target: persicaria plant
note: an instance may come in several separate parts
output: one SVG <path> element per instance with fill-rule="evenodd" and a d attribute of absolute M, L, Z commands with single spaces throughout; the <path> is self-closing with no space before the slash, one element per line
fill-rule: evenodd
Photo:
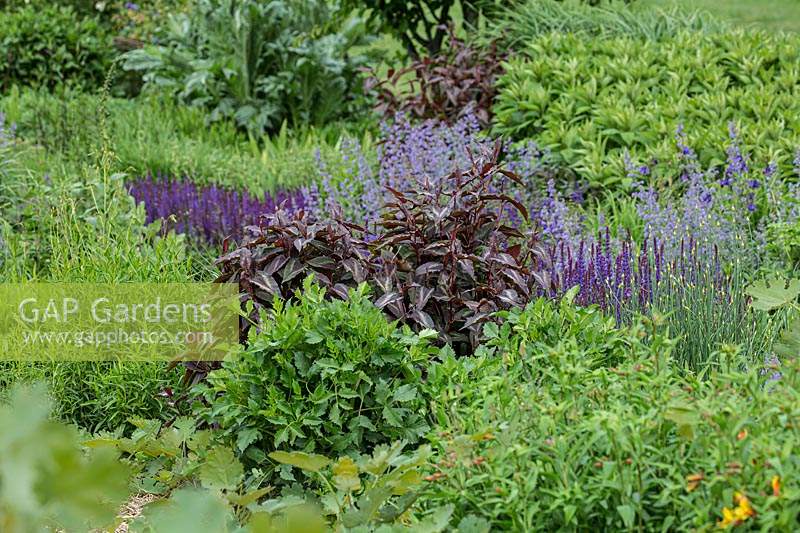
<path fill-rule="evenodd" d="M 243 301 L 253 301 L 252 323 L 258 319 L 258 309 L 269 309 L 274 297 L 291 298 L 306 276 L 312 273 L 331 298 L 347 298 L 348 289 L 364 282 L 372 283 L 375 304 L 393 318 L 411 326 L 415 330 L 434 329 L 461 354 L 477 345 L 482 325 L 495 311 L 521 305 L 552 287 L 547 267 L 547 254 L 533 231 L 525 233 L 505 223 L 502 214 L 511 208 L 526 220 L 529 214 L 521 203 L 503 192 L 505 184 L 519 181 L 518 176 L 500 167 L 501 143 L 496 143 L 493 149 L 474 158 L 471 154 L 466 170 L 456 170 L 444 180 L 414 179 L 405 190 L 389 189 L 392 198 L 384 207 L 375 229 L 376 235 L 368 246 L 363 240 L 364 228 L 342 220 L 338 213 L 329 221 L 318 221 L 302 210 L 291 216 L 281 212 L 263 218 L 261 225 L 249 229 L 249 236 L 239 248 L 222 256 L 218 261 L 222 271 L 217 282 L 238 282 Z M 241 340 L 245 342 L 251 321 L 242 322 Z"/>
<path fill-rule="evenodd" d="M 427 180 L 417 183 L 415 189 L 407 191 L 390 190 L 395 199 L 388 203 L 378 224 L 381 236 L 372 244 L 379 270 L 375 280 L 383 293 L 376 303 L 393 317 L 418 328 L 434 329 L 457 350 L 466 352 L 478 344 L 481 324 L 499 309 L 524 306 L 541 289 L 550 288 L 549 275 L 537 269 L 545 264 L 546 254 L 533 234 L 525 235 L 515 228 L 503 223 L 502 214 L 509 205 L 527 220 L 529 215 L 522 204 L 498 188 L 499 176 L 519 183 L 519 177 L 497 166 L 501 145 L 498 141 L 489 159 L 473 161 L 466 172 L 456 170 L 445 180 L 433 184 Z"/>
<path fill-rule="evenodd" d="M 385 79 L 379 79 L 374 75 L 366 80 L 366 90 L 375 92 L 378 102 L 377 109 L 386 116 L 394 116 L 400 111 L 416 118 L 427 119 L 434 118 L 453 123 L 468 112 L 474 113 L 483 127 L 490 124 L 493 101 L 496 93 L 495 80 L 503 71 L 502 63 L 504 56 L 498 52 L 494 44 L 483 49 L 475 48 L 456 38 L 450 28 L 448 51 L 414 61 L 410 66 L 397 70 L 391 69 Z"/>

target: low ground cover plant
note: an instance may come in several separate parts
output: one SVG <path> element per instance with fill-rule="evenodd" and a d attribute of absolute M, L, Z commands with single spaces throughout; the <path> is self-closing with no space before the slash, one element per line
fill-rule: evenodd
<path fill-rule="evenodd" d="M 791 448 L 798 437 L 792 419 L 797 400 L 795 360 L 786 369 L 792 376 L 765 384 L 766 377 L 756 370 L 739 372 L 737 349 L 723 346 L 723 365 L 706 379 L 682 374 L 671 359 L 672 343 L 659 332 L 658 320 L 641 323 L 621 332 L 589 310 L 575 312 L 566 302 L 556 309 L 541 301 L 508 315 L 500 329 L 493 329 L 486 349 L 473 360 L 452 361 L 437 374 L 451 384 L 439 402 L 438 465 L 423 500 L 434 506 L 458 501 L 458 512 L 472 513 L 488 521 L 493 529 L 542 531 L 565 528 L 670 530 L 723 529 L 737 525 L 782 530 L 792 529 L 797 520 L 794 481 L 797 459 Z M 458 387 L 466 382 L 483 384 L 472 387 Z"/>

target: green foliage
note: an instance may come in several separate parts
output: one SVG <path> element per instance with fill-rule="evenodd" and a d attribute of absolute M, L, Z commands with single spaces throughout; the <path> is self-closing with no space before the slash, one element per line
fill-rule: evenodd
<path fill-rule="evenodd" d="M 765 4 L 760 0 L 732 0 L 724 2 L 713 0 L 640 0 L 636 2 L 647 6 L 670 7 L 674 6 L 683 10 L 703 10 L 733 25 L 745 28 L 757 28 L 775 32 L 781 31 L 796 32 L 800 30 L 800 4 L 794 0 L 772 0 L 765 10 Z"/>
<path fill-rule="evenodd" d="M 797 269 L 800 265 L 800 223 L 779 220 L 768 223 L 767 230 L 767 250 L 769 257 L 773 258 L 780 264 L 785 265 L 791 270 Z M 780 198 L 781 205 L 796 205 L 796 200 L 793 198 Z"/>
<path fill-rule="evenodd" d="M 208 125 L 203 109 L 176 104 L 167 99 L 154 97 L 141 97 L 132 100 L 110 99 L 106 104 L 108 115 L 107 128 L 117 160 L 115 166 L 130 176 L 160 173 L 171 176 L 190 176 L 195 183 L 214 184 L 249 191 L 256 194 L 309 184 L 318 173 L 317 150 L 323 160 L 332 159 L 334 154 L 339 154 L 344 140 L 351 136 L 361 137 L 361 142 L 367 149 L 373 144 L 368 127 L 359 123 L 331 123 L 319 128 L 310 127 L 292 131 L 284 123 L 274 135 L 249 140 L 238 131 L 232 120 L 220 120 Z M 40 91 L 13 91 L 0 102 L 0 107 L 6 112 L 8 122 L 17 123 L 18 135 L 24 141 L 42 146 L 51 160 L 60 152 L 71 161 L 93 162 L 102 139 L 99 129 L 101 99 L 94 95 L 72 92 L 59 96 Z"/>
<path fill-rule="evenodd" d="M 429 446 L 421 447 L 411 454 L 402 454 L 404 443 L 396 442 L 391 445 L 377 446 L 371 456 L 360 455 L 355 459 L 345 455 L 335 461 L 322 456 L 297 452 L 273 452 L 268 456 L 277 462 L 305 470 L 312 479 L 320 480 L 320 494 L 307 493 L 302 496 L 287 494 L 264 503 L 263 507 L 283 512 L 298 506 L 305 506 L 322 514 L 334 531 L 374 531 L 377 525 L 383 524 L 377 531 L 385 532 L 413 530 L 433 533 L 445 530 L 453 510 L 452 505 L 436 509 L 423 519 L 416 521 L 408 527 L 395 523 L 407 514 L 416 501 L 423 481 L 421 472 L 431 454 Z"/>
<path fill-rule="evenodd" d="M 677 126 L 683 123 L 689 146 L 696 150 L 703 165 L 721 165 L 722 149 L 728 138 L 728 122 L 733 121 L 739 126 L 743 151 L 759 161 L 776 161 L 784 172 L 789 172 L 795 148 L 800 142 L 794 88 L 800 79 L 798 43 L 795 36 L 732 32 L 715 35 L 685 33 L 657 42 L 627 37 L 587 39 L 574 35 L 553 34 L 534 40 L 524 51 L 526 56 L 510 61 L 499 81 L 499 89 L 494 108 L 497 132 L 515 139 L 530 137 L 552 150 L 554 156 L 573 168 L 594 187 L 610 187 L 630 183 L 624 163 L 623 152 L 629 151 L 635 160 L 669 162 L 674 150 L 672 142 Z"/>
<path fill-rule="evenodd" d="M 96 18 L 80 15 L 70 6 L 47 2 L 42 5 L 26 5 L 0 12 L 0 56 L 3 60 L 0 64 L 0 92 L 6 92 L 12 85 L 19 84 L 52 88 L 59 84 L 66 83 L 89 89 L 100 87 L 113 58 L 110 37 Z"/>
<path fill-rule="evenodd" d="M 751 278 L 744 265 L 737 260 L 727 267 L 727 272 L 717 272 L 715 268 L 702 266 L 690 275 L 680 276 L 677 267 L 666 266 L 662 272 L 660 281 L 653 285 L 650 307 L 653 315 L 659 317 L 675 339 L 673 358 L 678 365 L 687 367 L 699 372 L 710 365 L 717 366 L 725 363 L 718 358 L 722 355 L 721 346 L 728 344 L 737 345 L 740 351 L 740 359 L 743 365 L 759 364 L 772 348 L 786 322 L 786 312 L 781 312 L 770 315 L 757 311 L 758 307 L 751 304 L 746 285 Z M 632 315 L 641 312 L 642 306 L 633 306 Z M 726 280 L 724 286 L 720 281 L 720 276 L 725 276 Z"/>
<path fill-rule="evenodd" d="M 253 469 L 246 473 L 231 449 L 219 444 L 216 433 L 206 429 L 197 430 L 193 419 L 181 417 L 168 426 L 156 421 L 137 419 L 131 420 L 137 429 L 127 438 L 107 434 L 94 437 L 84 443 L 89 449 L 116 449 L 134 472 L 133 488 L 140 492 L 168 496 L 147 506 L 141 516 L 131 524 L 131 532 L 190 531 L 192 527 L 201 527 L 208 531 L 297 531 L 285 527 L 297 520 L 303 520 L 310 531 L 325 531 L 328 523 L 337 530 L 351 530 L 395 523 L 401 519 L 405 520 L 422 484 L 422 470 L 430 455 L 430 447 L 422 447 L 411 454 L 403 454 L 403 443 L 377 446 L 372 456 L 342 457 L 335 461 L 323 456 L 301 452 L 273 452 L 268 456 L 278 464 L 295 467 L 307 473 L 313 483 L 305 491 L 299 486 L 287 488 L 277 497 L 262 501 L 274 488 L 264 484 L 266 477 L 260 469 Z M 416 523 L 414 530 L 442 531 L 453 509 L 445 508 Z M 406 530 L 398 525 L 387 531 Z"/>
<path fill-rule="evenodd" d="M 350 292 L 348 301 L 326 301 L 322 291 L 308 278 L 296 299 L 285 303 L 276 299 L 271 310 L 263 310 L 258 328 L 251 328 L 247 349 L 232 355 L 196 391 L 208 404 L 196 406 L 204 421 L 217 427 L 252 461 L 263 462 L 266 452 L 289 447 L 309 452 L 340 453 L 369 449 L 378 444 L 400 439 L 415 442 L 429 429 L 424 417 L 424 400 L 418 388 L 421 377 L 420 365 L 426 364 L 438 352 L 428 344 L 437 334 L 427 331 L 417 335 L 388 323 L 381 312 L 369 301 L 365 284 Z"/>
<path fill-rule="evenodd" d="M 752 284 L 746 289 L 746 293 L 752 297 L 752 304 L 753 308 L 763 311 L 772 311 L 779 308 L 789 306 L 797 300 L 798 295 L 800 295 L 800 280 L 794 279 L 787 280 L 776 276 L 772 276 L 766 279 L 757 281 Z"/>
<path fill-rule="evenodd" d="M 87 531 L 93 528 L 112 525 L 118 507 L 127 497 L 127 469 L 117 461 L 117 454 L 109 450 L 100 450 L 86 454 L 81 450 L 77 433 L 74 429 L 49 420 L 49 406 L 41 389 L 33 388 L 17 388 L 12 392 L 10 404 L 0 407 L 0 516 L 0 530 L 9 533 L 35 532 L 52 530 Z"/>
<path fill-rule="evenodd" d="M 446 44 L 447 26 L 452 24 L 458 7 L 459 13 L 465 22 L 472 24 L 476 22 L 480 8 L 483 4 L 492 3 L 485 0 L 372 0 L 346 0 L 346 4 L 356 8 L 367 7 L 374 18 L 380 21 L 383 30 L 393 34 L 401 41 L 410 57 L 418 58 L 422 55 L 435 56 Z"/>
<path fill-rule="evenodd" d="M 173 16 L 169 24 L 169 33 L 160 45 L 153 45 L 126 53 L 125 69 L 143 72 L 146 88 L 169 93 L 186 103 L 208 109 L 211 121 L 229 118 L 253 135 L 258 136 L 268 131 L 276 131 L 285 120 L 292 126 L 321 125 L 348 114 L 359 87 L 357 81 L 358 70 L 368 59 L 356 49 L 369 43 L 365 21 L 321 0 L 299 3 L 277 0 L 268 2 L 221 0 L 203 0 L 196 3 L 190 13 Z"/>
<path fill-rule="evenodd" d="M 134 417 L 157 418 L 163 419 L 171 416 L 177 411 L 170 403 L 170 398 L 162 394 L 169 389 L 178 390 L 180 375 L 177 370 L 167 371 L 165 363 L 73 362 L 32 363 L 6 361 L 0 363 L 0 397 L 5 397 L 15 384 L 40 382 L 46 385 L 53 402 L 53 414 L 61 419 L 90 430 L 112 430 L 122 427 L 128 427 L 128 420 Z"/>
<path fill-rule="evenodd" d="M 596 336 L 590 344 L 580 340 L 580 327 L 552 342 L 536 319 L 549 304 L 534 304 L 501 327 L 490 342 L 472 359 L 446 360 L 430 374 L 449 380 L 435 406 L 439 421 L 436 443 L 440 460 L 420 501 L 431 507 L 455 503 L 454 522 L 469 512 L 490 522 L 492 530 L 546 531 L 565 530 L 599 530 L 684 531 L 711 530 L 722 517 L 722 509 L 732 507 L 736 491 L 746 496 L 757 514 L 745 518 L 745 525 L 765 530 L 792 530 L 795 526 L 800 507 L 797 475 L 800 463 L 795 452 L 800 433 L 796 423 L 800 385 L 797 360 L 786 362 L 782 379 L 767 383 L 756 369 L 745 373 L 736 369 L 736 360 L 702 380 L 680 370 L 669 355 L 672 344 L 651 321 L 619 331 L 608 330 L 607 352 L 597 352 L 595 345 L 605 345 L 601 328 L 589 326 Z M 560 307 L 556 315 L 563 317 L 562 331 L 574 327 L 568 311 Z M 591 311 L 577 311 L 577 326 Z"/>
<path fill-rule="evenodd" d="M 496 12 L 494 18 L 480 37 L 485 40 L 494 40 L 506 47 L 523 48 L 540 36 L 555 32 L 576 34 L 592 38 L 625 36 L 650 40 L 668 39 L 682 31 L 713 32 L 720 30 L 725 26 L 705 13 L 690 9 L 641 7 L 636 3 L 632 6 L 619 2 L 604 2 L 599 5 L 591 5 L 587 2 L 571 0 L 528 0 L 508 5 Z"/>
<path fill-rule="evenodd" d="M 797 299 L 800 294 L 800 280 L 792 278 L 788 279 L 778 275 L 772 275 L 764 279 L 755 281 L 746 289 L 746 293 L 752 298 L 752 307 L 762 312 L 768 312 L 772 316 L 783 314 L 788 314 L 786 325 L 774 347 L 775 354 L 785 359 L 796 359 L 800 353 L 800 320 L 797 316 L 797 312 L 800 308 Z"/>

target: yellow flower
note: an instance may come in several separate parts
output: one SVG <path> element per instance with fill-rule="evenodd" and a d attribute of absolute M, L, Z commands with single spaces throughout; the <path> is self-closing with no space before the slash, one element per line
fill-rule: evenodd
<path fill-rule="evenodd" d="M 717 523 L 719 528 L 727 528 L 731 525 L 734 524 L 735 520 L 734 514 L 732 510 L 726 507 L 722 509 L 723 519 Z"/>
<path fill-rule="evenodd" d="M 721 528 L 727 528 L 733 525 L 738 525 L 755 515 L 755 513 L 747 497 L 742 493 L 736 492 L 733 499 L 736 506 L 735 509 L 723 508 L 722 512 L 723 518 L 716 524 Z"/>
<path fill-rule="evenodd" d="M 776 497 L 780 497 L 780 478 L 778 475 L 774 475 L 771 481 L 771 486 L 773 491 L 773 495 Z"/>

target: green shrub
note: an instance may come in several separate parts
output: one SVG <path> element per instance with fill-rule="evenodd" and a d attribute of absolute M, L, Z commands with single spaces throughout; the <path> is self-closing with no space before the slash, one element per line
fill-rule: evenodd
<path fill-rule="evenodd" d="M 52 88 L 63 82 L 92 90 L 101 86 L 113 56 L 110 38 L 96 18 L 80 16 L 69 6 L 47 3 L 45 5 L 27 6 L 0 12 L 0 56 L 3 60 L 0 64 L 0 92 L 6 92 L 12 85 L 19 84 Z"/>
<path fill-rule="evenodd" d="M 670 161 L 676 128 L 683 123 L 689 146 L 697 151 L 702 165 L 720 165 L 730 120 L 738 125 L 743 152 L 752 154 L 754 160 L 776 161 L 784 172 L 789 170 L 796 145 L 800 144 L 800 116 L 796 88 L 800 80 L 800 37 L 737 32 L 714 35 L 686 33 L 658 42 L 626 37 L 606 39 L 587 39 L 573 35 L 552 34 L 533 41 L 520 58 L 510 61 L 499 81 L 499 89 L 494 108 L 497 132 L 518 140 L 530 136 L 552 151 L 554 156 L 573 168 L 594 187 L 629 183 L 623 155 L 628 150 L 636 160 Z"/>
<path fill-rule="evenodd" d="M 321 125 L 349 114 L 354 102 L 353 95 L 359 93 L 358 70 L 368 60 L 357 48 L 370 42 L 364 20 L 333 5 L 319 0 L 297 3 L 278 0 L 268 2 L 220 0 L 203 0 L 195 3 L 190 13 L 174 16 L 169 25 L 170 32 L 159 44 L 126 53 L 125 69 L 143 72 L 146 89 L 169 93 L 185 103 L 207 109 L 211 121 L 229 118 L 255 136 L 274 131 L 286 120 L 290 126 Z"/>
<path fill-rule="evenodd" d="M 727 364 L 702 379 L 681 370 L 670 360 L 671 343 L 651 321 L 618 331 L 598 327 L 603 321 L 589 318 L 595 310 L 546 310 L 551 303 L 536 302 L 523 311 L 511 313 L 508 320 L 473 359 L 447 360 L 429 373 L 442 384 L 442 395 L 434 401 L 439 425 L 435 433 L 440 460 L 421 499 L 427 507 L 455 504 L 454 521 L 469 513 L 485 518 L 495 530 L 541 531 L 572 530 L 708 531 L 724 518 L 724 508 L 758 530 L 795 530 L 800 510 L 797 448 L 800 428 L 795 422 L 799 414 L 800 375 L 797 360 L 785 360 L 780 381 L 766 381 L 757 368 L 740 373 L 735 348 L 726 349 L 722 358 Z M 551 333 L 543 333 L 538 317 L 551 315 L 545 322 L 561 325 Z M 588 320 L 590 339 L 582 339 L 582 324 Z"/>
<path fill-rule="evenodd" d="M 221 369 L 211 373 L 197 391 L 208 404 L 196 407 L 203 420 L 216 426 L 253 460 L 264 459 L 267 452 L 287 448 L 324 453 L 343 453 L 369 450 L 375 445 L 401 439 L 411 442 L 418 440 L 429 429 L 424 416 L 425 402 L 418 388 L 421 377 L 420 365 L 426 364 L 437 351 L 427 343 L 436 337 L 435 332 L 412 333 L 406 328 L 398 331 L 369 300 L 365 284 L 353 291 L 348 301 L 325 301 L 323 290 L 313 285 L 310 276 L 296 299 L 286 303 L 276 299 L 271 310 L 264 312 L 258 330 L 250 328 L 249 347 L 225 361 Z"/>

